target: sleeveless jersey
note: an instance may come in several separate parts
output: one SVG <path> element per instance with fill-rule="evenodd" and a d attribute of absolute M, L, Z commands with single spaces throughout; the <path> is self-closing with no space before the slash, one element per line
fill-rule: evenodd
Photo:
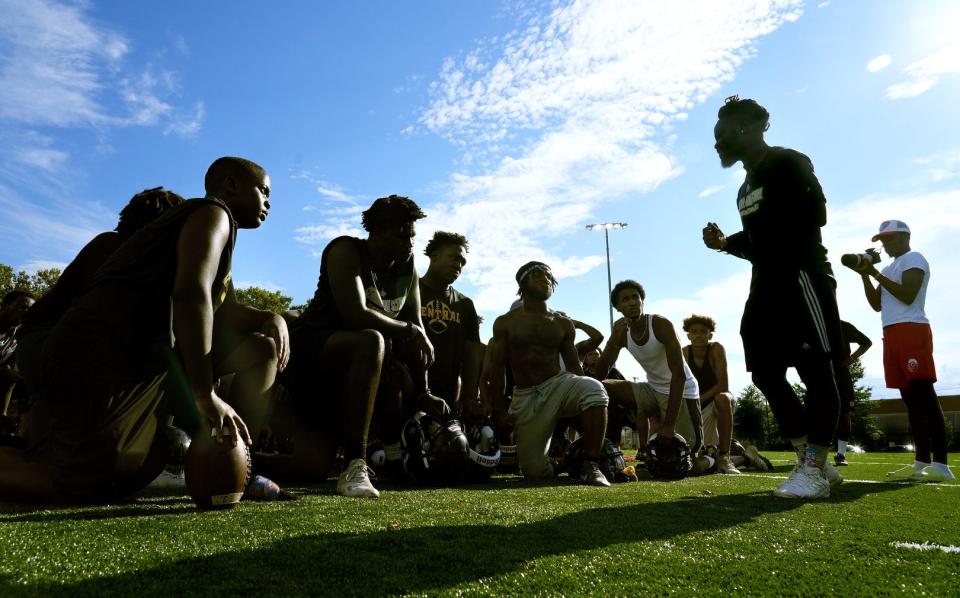
<path fill-rule="evenodd" d="M 295 329 L 306 326 L 328 330 L 341 330 L 347 328 L 339 309 L 336 305 L 330 283 L 328 256 L 331 248 L 338 243 L 353 243 L 360 258 L 360 277 L 365 294 L 367 307 L 374 309 L 392 318 L 397 318 L 405 304 L 406 298 L 414 282 L 413 269 L 414 265 L 412 255 L 405 261 L 394 265 L 385 275 L 378 276 L 374 270 L 367 240 L 346 236 L 342 236 L 331 241 L 324 250 L 321 258 L 320 275 L 315 295 L 303 313 L 294 323 Z"/>
<path fill-rule="evenodd" d="M 229 237 L 221 255 L 211 291 L 214 311 L 222 304 L 231 285 L 232 254 L 236 239 L 237 225 L 227 205 L 217 198 L 191 199 L 166 212 L 133 235 L 115 251 L 97 272 L 87 287 L 66 312 L 52 332 L 48 344 L 50 355 L 91 369 L 93 375 L 136 380 L 155 373 L 162 368 L 175 342 L 172 324 L 173 317 L 171 296 L 177 265 L 177 247 L 182 227 L 194 211 L 205 206 L 216 206 L 227 213 L 230 228 Z"/>
<path fill-rule="evenodd" d="M 639 345 L 634 341 L 632 332 L 627 334 L 627 348 L 630 353 L 642 367 L 647 375 L 647 381 L 656 392 L 669 395 L 670 391 L 671 371 L 667 362 L 665 346 L 656 337 L 652 329 L 652 314 L 646 314 L 647 321 L 648 339 L 643 345 Z M 683 393 L 683 398 L 690 399 L 699 399 L 699 389 L 696 380 L 685 360 L 683 366 L 686 380 Z"/>
<path fill-rule="evenodd" d="M 717 384 L 717 377 L 710 362 L 710 354 L 712 349 L 713 343 L 708 343 L 703 365 L 698 367 L 692 353 L 692 345 L 687 347 L 687 363 L 690 369 L 697 381 L 699 389 L 703 391 L 711 388 Z"/>

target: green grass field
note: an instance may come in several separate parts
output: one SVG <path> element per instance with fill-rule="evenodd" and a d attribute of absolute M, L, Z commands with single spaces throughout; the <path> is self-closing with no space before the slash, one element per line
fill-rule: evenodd
<path fill-rule="evenodd" d="M 498 477 L 488 485 L 446 489 L 387 489 L 379 501 L 336 497 L 333 483 L 295 488 L 303 497 L 295 503 L 243 503 L 230 511 L 200 512 L 175 491 L 154 491 L 132 502 L 114 506 L 50 510 L 0 504 L 0 595 L 222 595 L 263 593 L 295 595 L 612 596 L 652 594 L 857 596 L 900 593 L 945 596 L 960 594 L 960 484 L 913 484 L 884 482 L 885 471 L 912 461 L 912 455 L 866 454 L 850 456 L 851 466 L 840 470 L 849 479 L 826 500 L 810 502 L 777 499 L 769 493 L 790 470 L 787 453 L 769 453 L 778 471 L 733 477 L 715 475 L 674 482 L 640 481 L 607 489 L 578 486 L 562 478 L 553 484 L 531 484 L 514 477 Z"/>

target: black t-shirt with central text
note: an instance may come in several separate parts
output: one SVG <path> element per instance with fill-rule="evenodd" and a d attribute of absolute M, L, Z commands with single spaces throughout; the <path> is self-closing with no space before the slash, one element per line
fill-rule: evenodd
<path fill-rule="evenodd" d="M 463 363 L 465 343 L 469 341 L 480 343 L 479 330 L 479 320 L 472 300 L 451 287 L 439 292 L 420 282 L 421 318 L 428 337 L 435 349 L 435 361 L 429 369 L 429 384 L 433 393 L 445 399 L 452 400 L 456 394 L 458 382 Z"/>

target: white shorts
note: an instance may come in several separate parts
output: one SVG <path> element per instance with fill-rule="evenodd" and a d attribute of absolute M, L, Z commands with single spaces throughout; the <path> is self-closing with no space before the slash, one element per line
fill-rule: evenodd
<path fill-rule="evenodd" d="M 690 448 L 691 452 L 699 452 L 703 447 L 703 430 L 701 422 L 699 399 L 683 399 L 679 411 L 675 425 L 675 432 L 684 437 Z M 637 406 L 637 418 L 646 418 L 656 416 L 662 419 L 669 403 L 669 395 L 658 392 L 648 383 L 643 382 L 637 383 L 631 382 Z"/>
<path fill-rule="evenodd" d="M 602 383 L 592 378 L 575 375 L 566 371 L 562 371 L 535 387 L 514 387 L 512 400 L 509 410 L 515 421 L 514 434 L 521 474 L 528 478 L 547 478 L 555 476 L 548 456 L 550 441 L 559 419 L 577 416 L 591 407 L 608 405 L 608 398 Z"/>
<path fill-rule="evenodd" d="M 710 447 L 719 447 L 719 436 L 717 420 L 716 398 L 702 410 L 701 415 L 703 428 L 704 442 L 705 446 Z M 730 397 L 731 410 L 731 414 L 735 412 L 736 406 L 736 397 Z M 732 421 L 731 423 L 731 433 L 732 431 Z"/>

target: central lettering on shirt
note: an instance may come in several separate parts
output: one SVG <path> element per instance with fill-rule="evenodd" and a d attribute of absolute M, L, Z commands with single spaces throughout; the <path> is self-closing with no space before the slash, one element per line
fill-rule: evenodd
<path fill-rule="evenodd" d="M 738 201 L 738 207 L 741 217 L 752 214 L 758 210 L 763 199 L 763 186 L 752 190 L 748 190 Z"/>
<path fill-rule="evenodd" d="M 421 318 L 425 321 L 428 328 L 436 334 L 443 334 L 448 328 L 450 323 L 460 324 L 460 313 L 455 311 L 447 304 L 440 300 L 432 300 L 421 306 Z"/>

